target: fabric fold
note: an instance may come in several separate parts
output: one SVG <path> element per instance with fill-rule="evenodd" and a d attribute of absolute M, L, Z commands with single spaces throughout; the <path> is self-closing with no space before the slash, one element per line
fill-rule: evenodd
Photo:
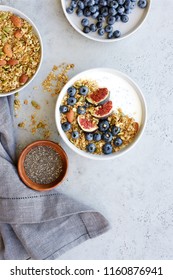
<path fill-rule="evenodd" d="M 41 193 L 32 190 L 25 186 L 18 176 L 17 169 L 15 163 L 15 143 L 13 123 L 13 97 L 1 97 L 0 100 L 0 259 L 55 259 L 71 248 L 90 238 L 93 238 L 105 232 L 109 229 L 109 223 L 100 213 L 77 201 L 55 190 L 47 192 Z"/>

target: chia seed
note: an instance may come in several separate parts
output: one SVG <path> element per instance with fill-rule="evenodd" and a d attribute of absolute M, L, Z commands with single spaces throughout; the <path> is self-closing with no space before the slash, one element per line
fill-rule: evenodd
<path fill-rule="evenodd" d="M 28 154 L 26 156 L 24 162 L 24 168 L 27 176 L 34 182 L 38 184 L 48 184 L 54 182 L 60 175 L 62 171 L 63 164 L 62 160 L 60 156 L 55 150 L 50 147 L 46 146 L 38 146 L 33 148 L 32 148 Z"/>

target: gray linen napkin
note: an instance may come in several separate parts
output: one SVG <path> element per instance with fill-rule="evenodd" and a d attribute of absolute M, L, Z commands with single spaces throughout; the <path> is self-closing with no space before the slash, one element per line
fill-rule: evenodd
<path fill-rule="evenodd" d="M 17 170 L 15 164 L 15 146 L 13 122 L 13 97 L 4 97 L 0 99 L 0 259 L 12 259 L 16 260 L 21 259 L 55 259 L 63 253 L 73 247 L 90 238 L 95 237 L 107 231 L 109 227 L 108 221 L 99 213 L 55 190 L 41 193 L 31 190 L 23 184 L 18 176 Z"/>

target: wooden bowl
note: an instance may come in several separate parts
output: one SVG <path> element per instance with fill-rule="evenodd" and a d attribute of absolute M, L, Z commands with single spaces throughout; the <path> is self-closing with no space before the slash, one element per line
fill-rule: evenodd
<path fill-rule="evenodd" d="M 24 149 L 20 155 L 18 162 L 18 172 L 20 177 L 25 184 L 29 187 L 37 191 L 48 191 L 54 188 L 60 184 L 65 177 L 67 173 L 68 165 L 68 159 L 66 154 L 64 150 L 56 143 L 51 141 L 43 140 L 38 140 L 40 141 L 36 141 L 30 144 Z M 36 147 L 38 146 L 47 146 L 55 150 L 60 156 L 62 160 L 63 168 L 62 166 L 62 171 L 59 176 L 55 181 L 48 184 L 39 184 L 32 181 L 26 174 L 24 167 L 24 162 L 26 155 L 30 152 L 32 148 Z"/>

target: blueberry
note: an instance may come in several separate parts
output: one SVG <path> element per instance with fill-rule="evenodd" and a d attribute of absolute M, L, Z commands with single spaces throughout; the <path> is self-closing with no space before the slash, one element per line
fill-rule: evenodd
<path fill-rule="evenodd" d="M 96 13 L 97 11 L 97 7 L 95 6 L 91 6 L 89 9 L 92 14 Z"/>
<path fill-rule="evenodd" d="M 109 7 L 115 8 L 115 10 L 118 6 L 118 2 L 116 1 L 110 1 L 109 3 Z"/>
<path fill-rule="evenodd" d="M 109 15 L 113 16 L 117 15 L 115 14 L 117 13 L 115 8 L 109 8 Z"/>
<path fill-rule="evenodd" d="M 85 6 L 83 2 L 84 1 L 78 1 L 78 3 L 77 4 L 80 9 L 83 10 Z"/>
<path fill-rule="evenodd" d="M 131 9 L 125 9 L 124 13 L 126 14 L 130 14 L 132 12 Z"/>
<path fill-rule="evenodd" d="M 115 16 L 115 21 L 117 22 L 121 20 L 121 16 L 117 14 Z"/>
<path fill-rule="evenodd" d="M 80 86 L 79 93 L 80 94 L 84 96 L 86 96 L 89 90 L 88 87 L 84 86 L 82 86 L 81 88 Z"/>
<path fill-rule="evenodd" d="M 96 141 L 97 142 L 101 140 L 101 134 L 97 132 L 98 133 L 94 133 L 93 137 L 94 141 Z"/>
<path fill-rule="evenodd" d="M 64 132 L 66 132 L 71 129 L 71 124 L 68 122 L 63 122 L 65 123 L 61 123 L 63 124 L 61 125 Z"/>
<path fill-rule="evenodd" d="M 117 0 L 117 1 L 119 5 L 123 5 L 125 2 L 125 0 Z"/>
<path fill-rule="evenodd" d="M 89 27 L 90 26 L 86 26 L 83 28 L 83 32 L 87 34 L 88 33 L 91 31 Z"/>
<path fill-rule="evenodd" d="M 96 26 L 98 29 L 102 28 L 103 25 L 102 22 L 98 22 L 97 21 Z"/>
<path fill-rule="evenodd" d="M 102 150 L 104 154 L 111 154 L 112 152 L 112 145 L 109 143 L 107 143 L 103 145 Z"/>
<path fill-rule="evenodd" d="M 98 127 L 99 125 L 99 130 L 102 132 L 104 132 L 108 130 L 110 125 L 109 126 L 109 122 L 106 120 L 102 120 L 101 122 L 100 120 Z"/>
<path fill-rule="evenodd" d="M 111 142 L 113 137 L 112 138 L 112 133 L 109 131 L 106 132 L 102 134 L 102 139 L 106 142 Z"/>
<path fill-rule="evenodd" d="M 99 13 L 98 11 L 91 15 L 92 18 L 95 19 L 98 17 Z"/>
<path fill-rule="evenodd" d="M 112 25 L 108 25 L 106 26 L 105 27 L 105 32 L 109 33 L 113 31 L 113 29 Z"/>
<path fill-rule="evenodd" d="M 105 17 L 107 17 L 109 13 L 108 8 L 109 7 L 101 7 L 100 12 L 101 15 Z"/>
<path fill-rule="evenodd" d="M 77 17 L 78 16 L 79 17 L 83 16 L 83 10 L 79 8 L 76 10 Z"/>
<path fill-rule="evenodd" d="M 116 134 L 120 133 L 121 130 L 120 127 L 116 126 L 113 126 L 111 130 L 113 136 L 118 135 Z"/>
<path fill-rule="evenodd" d="M 91 141 L 93 140 L 93 134 L 91 133 L 86 133 L 85 136 L 86 140 Z"/>
<path fill-rule="evenodd" d="M 139 0 L 138 2 L 138 6 L 141 8 L 146 8 L 147 4 L 148 4 L 147 1 L 148 0 Z"/>
<path fill-rule="evenodd" d="M 70 97 L 74 97 L 76 93 L 76 88 L 72 86 L 73 87 L 69 87 L 67 90 L 67 94 L 68 93 Z"/>
<path fill-rule="evenodd" d="M 74 12 L 74 8 L 72 7 L 68 7 L 66 10 L 66 11 L 68 14 L 72 14 Z"/>
<path fill-rule="evenodd" d="M 129 17 L 127 15 L 123 14 L 122 16 L 121 14 L 121 21 L 125 23 L 129 21 Z"/>
<path fill-rule="evenodd" d="M 100 0 L 99 3 L 100 6 L 107 6 L 107 1 L 105 0 Z"/>
<path fill-rule="evenodd" d="M 104 22 L 105 21 L 105 17 L 101 15 L 100 14 L 97 18 L 98 22 Z"/>
<path fill-rule="evenodd" d="M 130 7 L 132 9 L 134 9 L 136 5 L 136 3 L 135 2 L 131 2 Z"/>
<path fill-rule="evenodd" d="M 89 143 L 86 147 L 87 151 L 91 153 L 94 153 L 96 149 L 96 147 L 94 143 Z"/>
<path fill-rule="evenodd" d="M 121 138 L 120 137 L 116 137 L 116 139 L 114 141 L 114 145 L 117 147 L 121 146 L 123 142 Z"/>
<path fill-rule="evenodd" d="M 115 30 L 113 33 L 113 37 L 115 38 L 119 38 L 121 36 L 121 32 L 119 30 Z"/>
<path fill-rule="evenodd" d="M 76 101 L 77 101 L 75 97 L 69 97 L 67 100 L 67 104 L 72 106 L 75 105 Z"/>
<path fill-rule="evenodd" d="M 87 7 L 85 8 L 83 14 L 84 12 L 84 16 L 89 17 L 91 15 L 91 11 L 90 11 L 89 7 Z"/>
<path fill-rule="evenodd" d="M 93 23 L 90 25 L 90 30 L 93 32 L 95 32 L 97 29 L 96 25 Z"/>
<path fill-rule="evenodd" d="M 77 1 L 71 1 L 70 7 L 71 6 L 72 8 L 76 8 L 77 6 Z"/>
<path fill-rule="evenodd" d="M 81 23 L 83 27 L 88 26 L 89 26 L 89 20 L 87 18 L 83 18 L 81 21 Z"/>
<path fill-rule="evenodd" d="M 78 139 L 79 137 L 79 132 L 77 131 L 73 131 L 72 134 L 72 138 L 74 139 Z"/>
<path fill-rule="evenodd" d="M 64 105 L 61 105 L 60 108 L 60 112 L 63 113 L 67 113 L 68 111 L 68 107 Z"/>
<path fill-rule="evenodd" d="M 84 115 L 86 112 L 86 110 L 84 106 L 79 106 L 77 109 L 77 113 L 81 115 Z"/>
<path fill-rule="evenodd" d="M 121 15 L 123 14 L 125 10 L 124 6 L 119 6 L 117 9 L 118 14 Z"/>
<path fill-rule="evenodd" d="M 103 36 L 105 32 L 104 28 L 100 28 L 99 30 L 98 28 L 98 34 L 101 36 Z"/>
<path fill-rule="evenodd" d="M 112 39 L 113 37 L 113 32 L 109 32 L 108 34 L 107 32 L 107 37 L 108 39 Z"/>
<path fill-rule="evenodd" d="M 89 0 L 88 2 L 88 6 L 93 6 L 95 4 L 95 0 Z"/>
<path fill-rule="evenodd" d="M 115 17 L 113 16 L 108 16 L 107 21 L 108 25 L 113 25 L 115 22 Z"/>

